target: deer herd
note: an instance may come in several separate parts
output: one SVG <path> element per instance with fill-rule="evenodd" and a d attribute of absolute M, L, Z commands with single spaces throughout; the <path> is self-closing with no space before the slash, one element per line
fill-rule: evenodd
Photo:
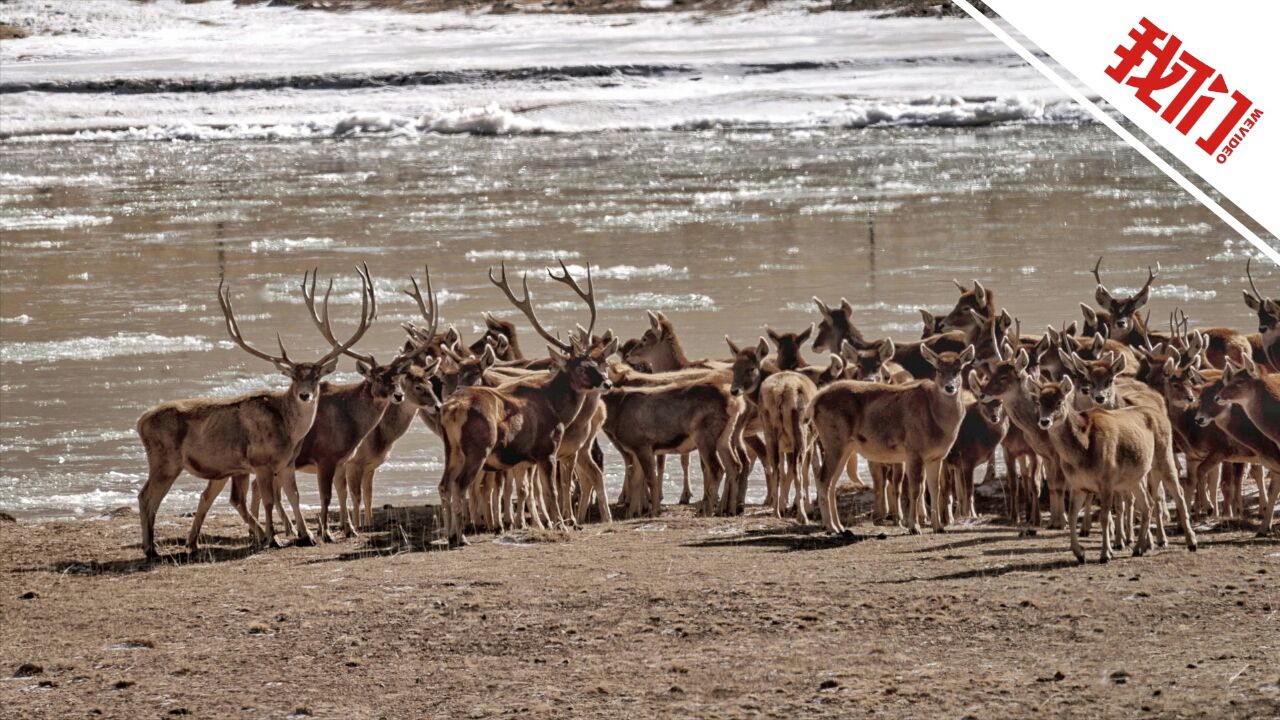
<path fill-rule="evenodd" d="M 503 532 L 516 527 L 561 528 L 661 513 L 666 459 L 678 455 L 685 484 L 679 502 L 691 503 L 690 458 L 696 452 L 703 482 L 699 510 L 704 515 L 742 514 L 753 466 L 762 464 L 767 511 L 848 534 L 836 489 L 842 474 L 861 487 L 859 456 L 865 460 L 873 492 L 872 521 L 943 532 L 959 518 L 976 518 L 974 470 L 984 464 L 993 483 L 997 450 L 1004 456 L 1004 515 L 1028 529 L 1042 524 L 1041 497 L 1048 498 L 1048 528 L 1069 530 L 1070 549 L 1080 563 L 1086 558 L 1080 539 L 1098 519 L 1103 563 L 1121 548 L 1139 555 L 1166 541 L 1171 506 L 1187 549 L 1196 550 L 1195 514 L 1243 520 L 1246 476 L 1257 484 L 1259 534 L 1270 534 L 1280 477 L 1280 303 L 1256 290 L 1249 266 L 1245 303 L 1259 321 L 1256 335 L 1223 328 L 1194 328 L 1180 311 L 1159 331 L 1143 315 L 1156 273 L 1132 296 L 1120 297 L 1102 283 L 1100 258 L 1093 270 L 1095 306 L 1082 302 L 1083 321 L 1030 336 L 980 282 L 962 286 L 955 307 L 938 315 L 922 309 L 923 333 L 913 342 L 866 338 L 856 326 L 852 304 L 813 301 L 820 316 L 802 333 L 778 333 L 741 345 L 727 338 L 727 357 L 689 359 L 668 316 L 649 310 L 644 334 L 624 342 L 610 330 L 596 333 L 597 301 L 589 267 L 581 284 L 564 264 L 547 274 L 583 302 L 587 322 L 555 333 L 538 319 L 526 274 L 514 289 L 504 265 L 488 277 L 546 344 L 545 356 L 526 356 L 513 324 L 486 313 L 483 336 L 467 345 L 452 326 L 443 329 L 428 270 L 407 289 L 424 323 L 404 323 L 407 341 L 384 363 L 354 348 L 377 318 L 377 301 L 368 267 L 358 268 L 362 298 L 355 331 L 343 340 L 334 335 L 330 316 L 331 280 L 318 304 L 316 273 L 305 274 L 299 292 L 311 322 L 331 350 L 312 362 L 292 360 L 277 335 L 278 355 L 251 346 L 241 333 L 227 288 L 219 284 L 219 298 L 228 334 L 237 346 L 290 378 L 288 388 L 225 398 L 165 402 L 146 411 L 136 424 L 150 467 L 139 497 L 144 552 L 156 558 L 155 518 L 162 499 L 183 470 L 207 481 L 186 542 L 197 550 L 202 521 L 229 480 L 232 503 L 257 543 L 279 546 L 275 521 L 301 545 L 316 541 L 299 506 L 296 471 L 316 474 L 319 493 L 318 539 L 331 542 L 330 503 L 337 489 L 338 530 L 349 537 L 372 524 L 373 477 L 417 416 L 443 442 L 445 463 L 439 486 L 441 528 L 449 546 L 467 545 L 465 531 Z M 613 504 L 606 493 L 601 435 L 620 453 L 626 469 L 620 495 Z M 354 358 L 360 381 L 342 384 L 325 382 L 343 355 Z"/>

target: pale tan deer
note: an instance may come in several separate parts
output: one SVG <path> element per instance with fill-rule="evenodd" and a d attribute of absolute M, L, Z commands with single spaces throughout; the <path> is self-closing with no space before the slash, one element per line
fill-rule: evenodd
<path fill-rule="evenodd" d="M 1174 500 L 1187 549 L 1195 552 L 1197 543 L 1178 478 L 1172 443 L 1172 431 L 1167 415 L 1153 408 L 1138 406 L 1114 410 L 1098 408 L 1083 414 L 1076 410 L 1071 396 L 1074 392 L 1073 381 L 1068 377 L 1059 382 L 1030 380 L 1029 384 L 1039 412 L 1038 426 L 1049 434 L 1066 479 L 1072 489 L 1072 507 L 1068 513 L 1071 550 L 1078 562 L 1084 563 L 1085 555 L 1077 533 L 1077 518 L 1088 494 L 1097 495 L 1104 510 L 1100 516 L 1102 543 L 1100 562 L 1107 563 L 1113 556 L 1109 509 L 1117 493 L 1131 493 L 1138 513 L 1140 530 L 1132 551 L 1135 556 L 1143 555 L 1151 546 L 1152 497 L 1161 486 Z M 1161 546 L 1167 543 L 1162 523 L 1156 522 Z"/>
<path fill-rule="evenodd" d="M 315 362 L 293 362 L 278 339 L 279 356 L 259 351 L 244 340 L 234 314 L 229 291 L 220 281 L 218 293 L 228 335 L 244 352 L 271 363 L 291 381 L 285 391 L 262 391 L 230 398 L 170 401 L 148 409 L 137 422 L 137 431 L 147 453 L 150 473 L 138 495 L 143 549 L 148 558 L 157 558 L 154 536 L 155 517 L 159 505 L 183 469 L 208 481 L 186 543 L 192 553 L 198 549 L 199 526 L 229 478 L 236 480 L 231 502 L 249 527 L 255 541 L 277 545 L 272 516 L 275 489 L 283 476 L 290 475 L 297 446 L 308 433 L 316 416 L 321 379 L 336 370 L 338 358 L 364 335 L 372 320 L 370 309 L 371 281 L 362 273 L 362 310 L 358 327 L 346 342 L 333 342 L 331 350 Z M 267 508 L 265 530 L 247 509 L 245 489 L 250 472 L 255 474 Z M 303 519 L 295 487 L 286 487 L 294 512 L 301 545 L 313 542 Z"/>
<path fill-rule="evenodd" d="M 810 503 L 810 470 L 813 447 L 809 425 L 804 422 L 808 407 L 819 388 L 841 377 L 844 370 L 844 362 L 839 356 L 833 355 L 826 372 L 817 382 L 804 374 L 793 371 L 781 371 L 766 378 L 760 383 L 758 407 L 765 448 L 763 464 L 777 484 L 773 509 L 775 516 L 780 517 L 785 511 L 793 486 L 795 493 L 794 507 L 797 523 L 807 524 Z"/>
<path fill-rule="evenodd" d="M 835 481 L 851 453 L 857 452 L 874 461 L 888 463 L 905 463 L 908 488 L 908 532 L 918 535 L 917 509 L 923 501 L 923 485 L 927 485 L 932 498 L 941 498 L 940 476 L 942 463 L 954 442 L 964 415 L 961 388 L 964 372 L 974 360 L 975 352 L 971 346 L 958 353 L 952 352 L 934 353 L 926 344 L 920 352 L 935 369 L 935 380 L 919 380 L 905 385 L 888 385 L 855 381 L 838 381 L 818 392 L 811 403 L 809 417 L 822 450 L 817 486 L 820 512 L 829 531 L 846 532 L 836 512 Z M 940 502 L 935 501 L 931 510 L 932 526 L 936 532 L 944 532 Z"/>

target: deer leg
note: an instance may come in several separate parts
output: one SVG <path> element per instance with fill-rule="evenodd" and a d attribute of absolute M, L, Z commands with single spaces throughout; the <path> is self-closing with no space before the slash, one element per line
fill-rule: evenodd
<path fill-rule="evenodd" d="M 287 537 L 297 538 L 297 530 L 293 521 L 286 511 L 286 506 L 282 499 L 282 490 L 279 484 L 273 482 L 271 488 L 274 499 L 274 505 L 281 524 Z M 296 477 L 293 481 L 293 486 L 296 492 Z"/>
<path fill-rule="evenodd" d="M 372 528 L 374 522 L 372 504 L 373 495 L 372 494 L 374 477 L 377 469 L 376 467 L 369 467 L 364 470 L 360 479 L 362 500 L 363 500 L 363 522 L 366 527 Z"/>
<path fill-rule="evenodd" d="M 209 480 L 202 494 L 188 534 L 186 545 L 189 553 L 194 554 L 198 552 L 199 546 L 198 537 L 203 523 L 213 503 L 226 485 L 228 480 L 226 477 L 217 479 Z"/>
<path fill-rule="evenodd" d="M 661 513 L 663 476 L 657 473 L 655 452 L 650 450 L 636 453 L 637 466 L 640 473 L 641 479 L 647 489 L 649 500 L 648 514 L 650 518 L 658 518 Z"/>
<path fill-rule="evenodd" d="M 249 511 L 246 500 L 248 492 L 249 474 L 240 474 L 232 477 L 231 503 L 242 519 L 248 525 L 254 544 L 261 544 L 265 538 L 265 532 L 254 516 Z"/>
<path fill-rule="evenodd" d="M 148 478 L 138 494 L 139 512 L 141 523 L 143 551 L 148 559 L 154 560 L 160 558 L 155 548 L 154 536 L 155 518 L 161 502 L 182 470 L 181 463 L 168 461 L 149 457 L 150 464 Z"/>
<path fill-rule="evenodd" d="M 915 535 L 922 534 L 919 526 L 918 509 L 923 502 L 924 484 L 923 472 L 925 467 L 922 459 L 913 457 L 906 464 L 906 481 L 907 501 L 906 511 L 907 527 L 909 534 Z"/>
<path fill-rule="evenodd" d="M 699 452 L 699 457 L 703 479 L 704 493 L 700 513 L 707 516 L 714 515 L 718 502 L 719 487 L 727 472 L 732 472 L 731 468 L 736 467 L 737 461 L 728 445 L 710 447 L 707 452 Z"/>
<path fill-rule="evenodd" d="M 1190 524 L 1189 509 L 1177 477 L 1176 465 L 1171 448 L 1166 447 L 1163 453 L 1158 452 L 1156 456 L 1153 471 L 1157 473 L 1157 477 L 1166 492 L 1171 495 L 1176 511 L 1179 525 L 1184 535 L 1184 541 L 1188 551 L 1196 552 L 1198 545 L 1195 533 Z M 1167 542 L 1164 531 L 1164 525 L 1161 521 L 1158 526 L 1158 536 L 1162 542 L 1162 546 Z"/>
<path fill-rule="evenodd" d="M 611 513 L 605 492 L 603 472 L 589 453 L 581 452 L 577 455 L 578 475 L 583 485 L 583 493 L 578 510 L 578 522 L 585 525 L 590 507 L 590 502 L 593 495 L 597 506 L 600 518 L 600 522 L 608 524 L 612 523 Z"/>
<path fill-rule="evenodd" d="M 1085 491 L 1081 491 L 1085 496 L 1083 506 L 1083 516 L 1081 524 L 1081 537 L 1089 537 L 1091 532 L 1092 518 L 1093 494 Z M 1077 491 L 1073 488 L 1069 491 L 1073 493 Z"/>
<path fill-rule="evenodd" d="M 925 478 L 925 482 L 931 496 L 931 516 L 933 530 L 937 533 L 943 533 L 947 530 L 943 519 L 946 514 L 944 506 L 949 504 L 944 497 L 942 485 L 942 460 L 922 462 Z"/>
<path fill-rule="evenodd" d="M 1114 494 L 1112 488 L 1113 478 L 1101 478 L 1099 498 L 1101 510 L 1099 514 L 1099 521 L 1102 544 L 1100 563 L 1108 563 L 1113 556 L 1111 535 L 1112 531 L 1111 514 L 1108 509 L 1113 506 Z"/>
<path fill-rule="evenodd" d="M 1078 526 L 1080 512 L 1085 502 L 1087 494 L 1082 492 L 1073 490 L 1070 497 L 1072 506 L 1067 518 L 1071 551 L 1079 564 L 1083 565 L 1085 561 L 1085 553 L 1079 539 Z"/>
<path fill-rule="evenodd" d="M 876 463 L 868 463 L 872 486 L 873 494 L 871 517 L 873 524 L 884 522 L 888 517 L 888 504 L 885 472 L 883 466 Z"/>
<path fill-rule="evenodd" d="M 1040 527 L 1042 523 L 1042 517 L 1040 505 L 1040 495 L 1041 483 L 1047 470 L 1047 463 L 1037 455 L 1033 459 L 1030 472 L 1026 475 L 1028 496 L 1027 498 L 1028 524 L 1033 527 Z"/>
<path fill-rule="evenodd" d="M 1140 483 L 1137 490 L 1133 495 L 1132 501 L 1137 511 L 1139 527 L 1137 528 L 1138 536 L 1134 538 L 1132 552 L 1134 557 L 1141 556 L 1150 550 L 1152 545 L 1152 539 L 1150 526 L 1151 522 L 1152 503 L 1147 484 Z"/>
<path fill-rule="evenodd" d="M 1258 537 L 1269 537 L 1272 530 L 1273 518 L 1276 504 L 1280 497 L 1280 473 L 1275 470 L 1269 470 L 1269 488 L 1264 488 L 1259 481 L 1259 527 L 1257 533 Z M 1261 476 L 1260 466 L 1254 465 L 1256 473 L 1255 478 L 1260 480 Z"/>
<path fill-rule="evenodd" d="M 822 450 L 818 471 L 816 487 L 819 512 L 826 529 L 833 533 L 841 533 L 843 529 L 838 518 L 837 502 L 834 491 L 838 476 L 845 467 L 845 458 L 841 457 L 842 448 L 838 448 L 834 443 L 824 443 L 820 446 Z"/>
<path fill-rule="evenodd" d="M 355 499 L 358 491 L 348 484 L 348 474 L 345 462 L 341 462 L 335 469 L 334 482 L 337 492 L 339 508 L 339 526 L 344 535 L 349 538 L 359 536 L 352 521 L 357 503 Z M 353 504 L 348 508 L 348 490 L 352 491 Z M 359 487 L 357 482 L 354 486 Z"/>
<path fill-rule="evenodd" d="M 345 486 L 350 496 L 350 515 L 348 516 L 349 524 L 357 526 L 362 524 L 361 508 L 363 503 L 364 497 L 363 487 L 361 481 L 365 466 L 360 462 L 348 461 L 344 465 L 339 476 L 335 477 L 336 482 Z"/>
<path fill-rule="evenodd" d="M 277 495 L 277 505 L 281 505 L 278 495 L 282 490 L 287 497 L 294 516 L 294 524 L 297 534 L 296 545 L 305 546 L 315 545 L 315 540 L 309 530 L 300 504 L 299 493 L 296 481 L 296 471 L 291 463 L 286 465 L 281 474 L 274 479 L 272 491 Z"/>
<path fill-rule="evenodd" d="M 1064 506 L 1065 484 L 1061 469 L 1056 461 L 1051 461 L 1049 465 L 1047 479 L 1049 492 L 1050 516 L 1048 529 L 1062 529 L 1065 525 L 1065 513 Z"/>
<path fill-rule="evenodd" d="M 964 511 L 965 517 L 971 520 L 976 519 L 978 515 L 976 511 L 976 492 L 974 482 L 974 476 L 976 468 L 967 464 L 964 475 Z M 984 479 L 984 483 L 989 482 L 994 483 L 994 471 L 990 471 Z M 987 466 L 990 468 L 994 466 L 994 456 Z"/>
<path fill-rule="evenodd" d="M 328 524 L 330 503 L 332 499 L 333 489 L 333 484 L 336 468 L 324 463 L 317 466 L 317 482 L 319 493 L 319 500 L 320 504 L 318 534 L 319 541 L 323 543 L 329 543 L 334 541 L 333 537 L 329 530 Z"/>
<path fill-rule="evenodd" d="M 690 464 L 690 453 L 680 453 L 680 464 L 682 472 L 682 490 L 679 501 L 680 505 L 687 505 L 691 503 Z"/>
<path fill-rule="evenodd" d="M 513 514 L 512 503 L 512 496 L 515 491 L 515 481 L 510 473 L 505 471 L 496 474 L 498 481 L 501 486 L 501 498 L 500 502 L 504 528 L 513 529 L 516 527 L 516 519 Z"/>
<path fill-rule="evenodd" d="M 764 440 L 764 452 L 762 461 L 766 482 L 766 496 L 764 500 L 764 506 L 773 508 L 775 517 L 781 518 L 784 508 L 789 498 L 789 490 L 781 476 L 781 461 L 779 457 L 779 441 L 775 433 L 766 433 Z"/>

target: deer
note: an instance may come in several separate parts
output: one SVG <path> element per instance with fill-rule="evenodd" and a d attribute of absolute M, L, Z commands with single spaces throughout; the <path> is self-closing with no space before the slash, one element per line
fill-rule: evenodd
<path fill-rule="evenodd" d="M 469 544 L 463 532 L 462 519 L 464 492 L 486 471 L 510 471 L 532 466 L 545 478 L 556 478 L 556 454 L 567 425 L 578 415 L 589 393 L 613 387 L 597 359 L 590 355 L 588 346 L 597 315 L 594 288 L 589 281 L 586 299 L 592 320 L 581 333 L 571 334 L 567 344 L 545 329 L 537 318 L 529 290 L 527 273 L 523 275 L 523 297 L 515 296 L 502 263 L 500 279 L 489 269 L 489 280 L 519 309 L 547 344 L 553 367 L 541 382 L 521 382 L 495 388 L 475 386 L 460 389 L 443 403 L 439 414 L 447 458 L 439 489 L 448 547 L 459 547 Z M 605 357 L 617 351 L 616 337 L 606 349 Z"/>
<path fill-rule="evenodd" d="M 1194 552 L 1198 547 L 1178 480 L 1169 420 L 1163 412 L 1143 406 L 1112 410 L 1097 408 L 1084 414 L 1077 411 L 1071 397 L 1075 390 L 1069 376 L 1058 382 L 1029 379 L 1028 384 L 1038 409 L 1038 426 L 1049 435 L 1065 476 L 1072 489 L 1072 507 L 1068 514 L 1071 551 L 1080 565 L 1086 561 L 1077 530 L 1078 517 L 1088 494 L 1097 495 L 1104 510 L 1100 517 L 1102 544 L 1100 562 L 1107 563 L 1114 557 L 1109 509 L 1117 493 L 1130 493 L 1134 499 L 1141 530 L 1132 548 L 1135 557 L 1145 554 L 1151 547 L 1152 495 L 1161 486 L 1174 500 L 1187 549 Z M 1167 544 L 1163 523 L 1157 523 L 1160 546 Z"/>
<path fill-rule="evenodd" d="M 833 383 L 816 393 L 806 417 L 822 450 L 817 483 L 819 510 L 829 532 L 846 533 L 836 511 L 835 480 L 853 451 L 877 462 L 906 464 L 909 506 L 907 513 L 909 533 L 920 534 L 916 511 L 922 502 L 922 477 L 935 501 L 931 511 L 934 532 L 945 532 L 942 522 L 940 474 L 943 461 L 953 445 L 964 415 L 961 387 L 965 370 L 974 362 L 975 350 L 970 346 L 961 351 L 936 353 L 926 345 L 921 350 L 924 358 L 936 368 L 935 380 L 920 380 L 904 385 L 888 385 L 845 380 Z"/>
<path fill-rule="evenodd" d="M 1229 362 L 1222 376 L 1224 385 L 1217 395 L 1220 402 L 1240 407 L 1261 432 L 1274 442 L 1280 443 L 1280 374 L 1264 375 L 1251 357 L 1244 357 L 1242 367 Z"/>
<path fill-rule="evenodd" d="M 1099 257 L 1092 272 L 1096 283 L 1095 300 L 1102 309 L 1094 312 L 1098 325 L 1108 328 L 1107 337 L 1134 347 L 1148 343 L 1150 338 L 1159 338 L 1159 335 L 1149 330 L 1146 321 L 1137 313 L 1149 301 L 1151 286 L 1159 271 L 1148 268 L 1148 278 L 1138 292 L 1128 297 L 1118 297 L 1107 289 L 1100 276 L 1100 269 L 1103 258 Z M 1210 339 L 1206 347 L 1206 358 L 1213 367 L 1222 368 L 1228 357 L 1238 363 L 1246 355 L 1251 355 L 1252 349 L 1247 338 L 1237 331 L 1227 328 L 1211 328 L 1204 331 Z"/>
<path fill-rule="evenodd" d="M 800 333 L 779 333 L 766 326 L 765 328 L 767 336 L 774 345 L 776 352 L 768 361 L 770 371 L 795 371 L 807 365 L 802 355 L 802 347 L 813 333 L 815 325 L 811 325 Z"/>
<path fill-rule="evenodd" d="M 1016 351 L 1007 343 L 1000 347 L 999 360 L 987 368 L 986 377 L 980 389 L 979 399 L 984 402 L 993 399 L 1000 399 L 1012 425 L 1017 430 L 1022 441 L 1040 457 L 1049 489 L 1050 513 L 1048 528 L 1055 530 L 1066 526 L 1066 512 L 1064 506 L 1064 480 L 1058 464 L 1055 450 L 1045 430 L 1039 427 L 1039 412 L 1029 390 L 1029 382 L 1039 376 L 1038 360 L 1033 358 L 1024 347 Z M 1033 508 L 1031 526 L 1039 526 L 1041 521 L 1038 503 L 1038 487 L 1033 496 L 1028 497 L 1028 505 Z"/>
<path fill-rule="evenodd" d="M 1226 432 L 1238 443 L 1253 452 L 1258 462 L 1268 469 L 1270 476 L 1269 488 L 1262 483 L 1260 474 L 1254 476 L 1258 482 L 1260 521 L 1258 536 L 1263 537 L 1270 535 L 1275 506 L 1280 497 L 1280 445 L 1262 429 L 1239 401 L 1223 397 L 1223 392 L 1236 378 L 1239 373 L 1229 367 L 1218 379 L 1201 387 L 1199 400 L 1194 419 L 1198 426 L 1205 427 L 1215 424 Z"/>
<path fill-rule="evenodd" d="M 291 469 L 297 447 L 309 431 L 316 417 L 322 379 L 336 370 L 340 356 L 363 337 L 371 323 L 370 298 L 373 283 L 362 273 L 362 306 L 359 326 L 345 342 L 331 342 L 331 350 L 314 362 L 296 362 L 290 359 L 278 335 L 279 356 L 259 350 L 245 340 L 235 317 L 229 289 L 220 281 L 217 294 L 228 334 L 236 345 L 253 357 L 269 362 L 291 382 L 284 391 L 261 391 L 224 399 L 200 398 L 166 402 L 147 409 L 135 425 L 148 459 L 149 475 L 138 495 L 143 551 L 148 559 L 158 559 L 154 535 L 155 516 L 161 502 L 183 469 L 208 481 L 186 542 L 189 552 L 198 552 L 199 527 L 215 499 L 229 479 L 233 480 L 232 502 L 257 543 L 279 547 L 272 520 L 274 489 Z M 267 508 L 264 529 L 247 509 L 246 492 L 249 474 L 254 472 Z M 297 522 L 298 544 L 314 543 L 303 521 L 295 487 L 287 490 Z"/>
<path fill-rule="evenodd" d="M 421 314 L 428 324 L 428 329 L 407 328 L 411 337 L 400 352 L 416 360 L 403 367 L 405 371 L 400 381 L 403 400 L 388 407 L 378 424 L 366 435 L 354 452 L 344 463 L 342 474 L 337 480 L 341 528 L 348 536 L 355 537 L 357 533 L 346 512 L 345 494 L 351 493 L 351 515 L 368 527 L 373 524 L 372 503 L 373 478 L 377 470 L 388 458 L 396 442 L 407 432 L 416 416 L 433 417 L 438 414 L 439 402 L 435 381 L 440 365 L 438 358 L 424 358 L 420 364 L 418 348 L 424 345 L 429 346 L 438 339 L 441 343 L 427 352 L 438 352 L 452 339 L 444 336 L 437 338 L 435 330 L 438 326 L 438 307 L 428 268 L 424 269 L 429 301 L 424 299 L 416 278 L 410 278 L 414 290 L 405 292 L 417 303 Z"/>
<path fill-rule="evenodd" d="M 811 460 L 814 448 L 810 428 L 803 420 L 809 405 L 819 389 L 842 377 L 845 369 L 843 360 L 837 355 L 831 355 L 829 365 L 816 377 L 796 371 L 782 371 L 771 375 L 760 382 L 758 408 L 765 448 L 763 463 L 767 471 L 771 473 L 777 484 L 773 509 L 776 517 L 781 517 L 786 508 L 791 489 L 795 490 L 794 508 L 797 522 L 806 526 L 811 505 L 810 480 Z"/>
<path fill-rule="evenodd" d="M 939 501 L 944 503 L 948 523 L 952 517 L 952 497 L 958 505 L 959 515 L 966 518 L 977 518 L 977 513 L 974 504 L 974 473 L 976 466 L 994 461 L 995 450 L 1002 443 L 1008 431 L 1009 423 L 1000 399 L 990 398 L 985 401 L 979 399 L 981 385 L 976 370 L 970 370 L 966 377 L 969 390 L 974 394 L 972 399 L 966 398 L 966 408 L 957 437 L 944 461 L 944 468 L 946 489 Z"/>
<path fill-rule="evenodd" d="M 1255 363 L 1263 363 L 1269 366 L 1273 372 L 1280 372 L 1280 303 L 1273 299 L 1264 297 L 1256 287 L 1251 275 L 1251 257 L 1246 263 L 1246 272 L 1251 289 L 1242 291 L 1246 306 L 1257 314 L 1259 331 L 1257 335 L 1249 335 L 1252 352 L 1251 356 Z"/>
<path fill-rule="evenodd" d="M 726 476 L 736 477 L 746 451 L 740 447 L 739 419 L 746 411 L 746 401 L 742 394 L 732 392 L 721 371 L 666 373 L 670 382 L 650 384 L 636 378 L 605 393 L 603 399 L 608 413 L 602 430 L 625 459 L 632 489 L 628 494 L 627 517 L 637 517 L 647 508 L 649 517 L 657 517 L 661 510 L 662 488 L 656 462 L 659 453 L 685 453 L 698 450 L 703 473 L 704 491 L 700 510 L 705 515 L 713 515 L 728 505 L 719 500 L 719 487 Z"/>
<path fill-rule="evenodd" d="M 1243 511 L 1239 479 L 1233 469 L 1229 474 L 1226 463 L 1254 463 L 1258 461 L 1257 453 L 1237 440 L 1221 426 L 1213 422 L 1202 425 L 1196 421 L 1202 388 L 1221 377 L 1221 372 L 1215 370 L 1201 371 L 1197 365 L 1183 365 L 1171 356 L 1163 367 L 1161 389 L 1164 395 L 1177 446 L 1186 456 L 1188 468 L 1188 485 L 1194 492 L 1192 511 L 1202 508 L 1210 515 L 1219 516 L 1218 493 L 1211 472 L 1221 469 L 1221 484 L 1225 501 L 1221 514 L 1231 516 Z"/>
<path fill-rule="evenodd" d="M 327 385 L 323 388 L 314 423 L 300 445 L 293 464 L 294 469 L 316 473 L 320 504 L 318 523 L 319 537 L 323 542 L 334 542 L 328 523 L 328 512 L 333 493 L 335 477 L 340 480 L 338 491 L 340 526 L 349 538 L 355 535 L 347 505 L 345 464 L 366 437 L 381 421 L 388 407 L 402 403 L 405 398 L 401 380 L 411 366 L 429 350 L 429 346 L 412 344 L 385 364 L 379 364 L 373 355 L 346 348 L 343 353 L 357 361 L 356 368 L 362 380 L 340 385 Z M 303 298 L 313 325 L 332 344 L 328 305 L 333 284 L 329 283 L 321 310 L 317 313 L 315 275 L 310 286 L 304 289 Z M 376 300 L 370 290 L 370 318 L 376 318 Z M 414 290 L 405 292 L 422 303 L 421 295 L 415 279 Z M 438 360 L 426 360 L 427 373 L 433 372 Z M 363 275 L 372 288 L 366 266 Z M 435 325 L 425 335 L 434 336 Z"/>

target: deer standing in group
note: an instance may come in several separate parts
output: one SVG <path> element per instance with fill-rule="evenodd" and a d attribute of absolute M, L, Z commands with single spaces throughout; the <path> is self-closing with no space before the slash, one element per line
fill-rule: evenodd
<path fill-rule="evenodd" d="M 296 449 L 309 432 L 317 414 L 322 378 L 335 371 L 339 357 L 363 337 L 372 322 L 371 304 L 372 284 L 362 272 L 362 304 L 360 321 L 354 333 L 344 342 L 331 341 L 331 350 L 314 362 L 291 361 L 278 335 L 279 356 L 257 350 L 244 339 L 236 320 L 228 289 L 220 282 L 217 292 L 227 331 L 237 346 L 254 357 L 268 361 L 291 382 L 284 391 L 261 391 L 230 398 L 181 400 L 163 403 L 147 410 L 137 422 L 137 431 L 146 451 L 150 474 L 138 494 L 143 550 L 148 558 L 157 558 L 154 535 L 156 511 L 182 469 L 208 481 L 186 542 L 189 551 L 197 551 L 200 526 L 214 500 L 231 478 L 233 485 L 231 502 L 258 543 L 277 545 L 272 514 L 275 492 L 283 482 L 295 515 L 299 545 L 313 542 L 303 518 L 295 486 L 290 481 Z M 264 529 L 246 507 L 249 473 L 255 474 L 259 496 L 265 500 L 267 510 Z"/>

